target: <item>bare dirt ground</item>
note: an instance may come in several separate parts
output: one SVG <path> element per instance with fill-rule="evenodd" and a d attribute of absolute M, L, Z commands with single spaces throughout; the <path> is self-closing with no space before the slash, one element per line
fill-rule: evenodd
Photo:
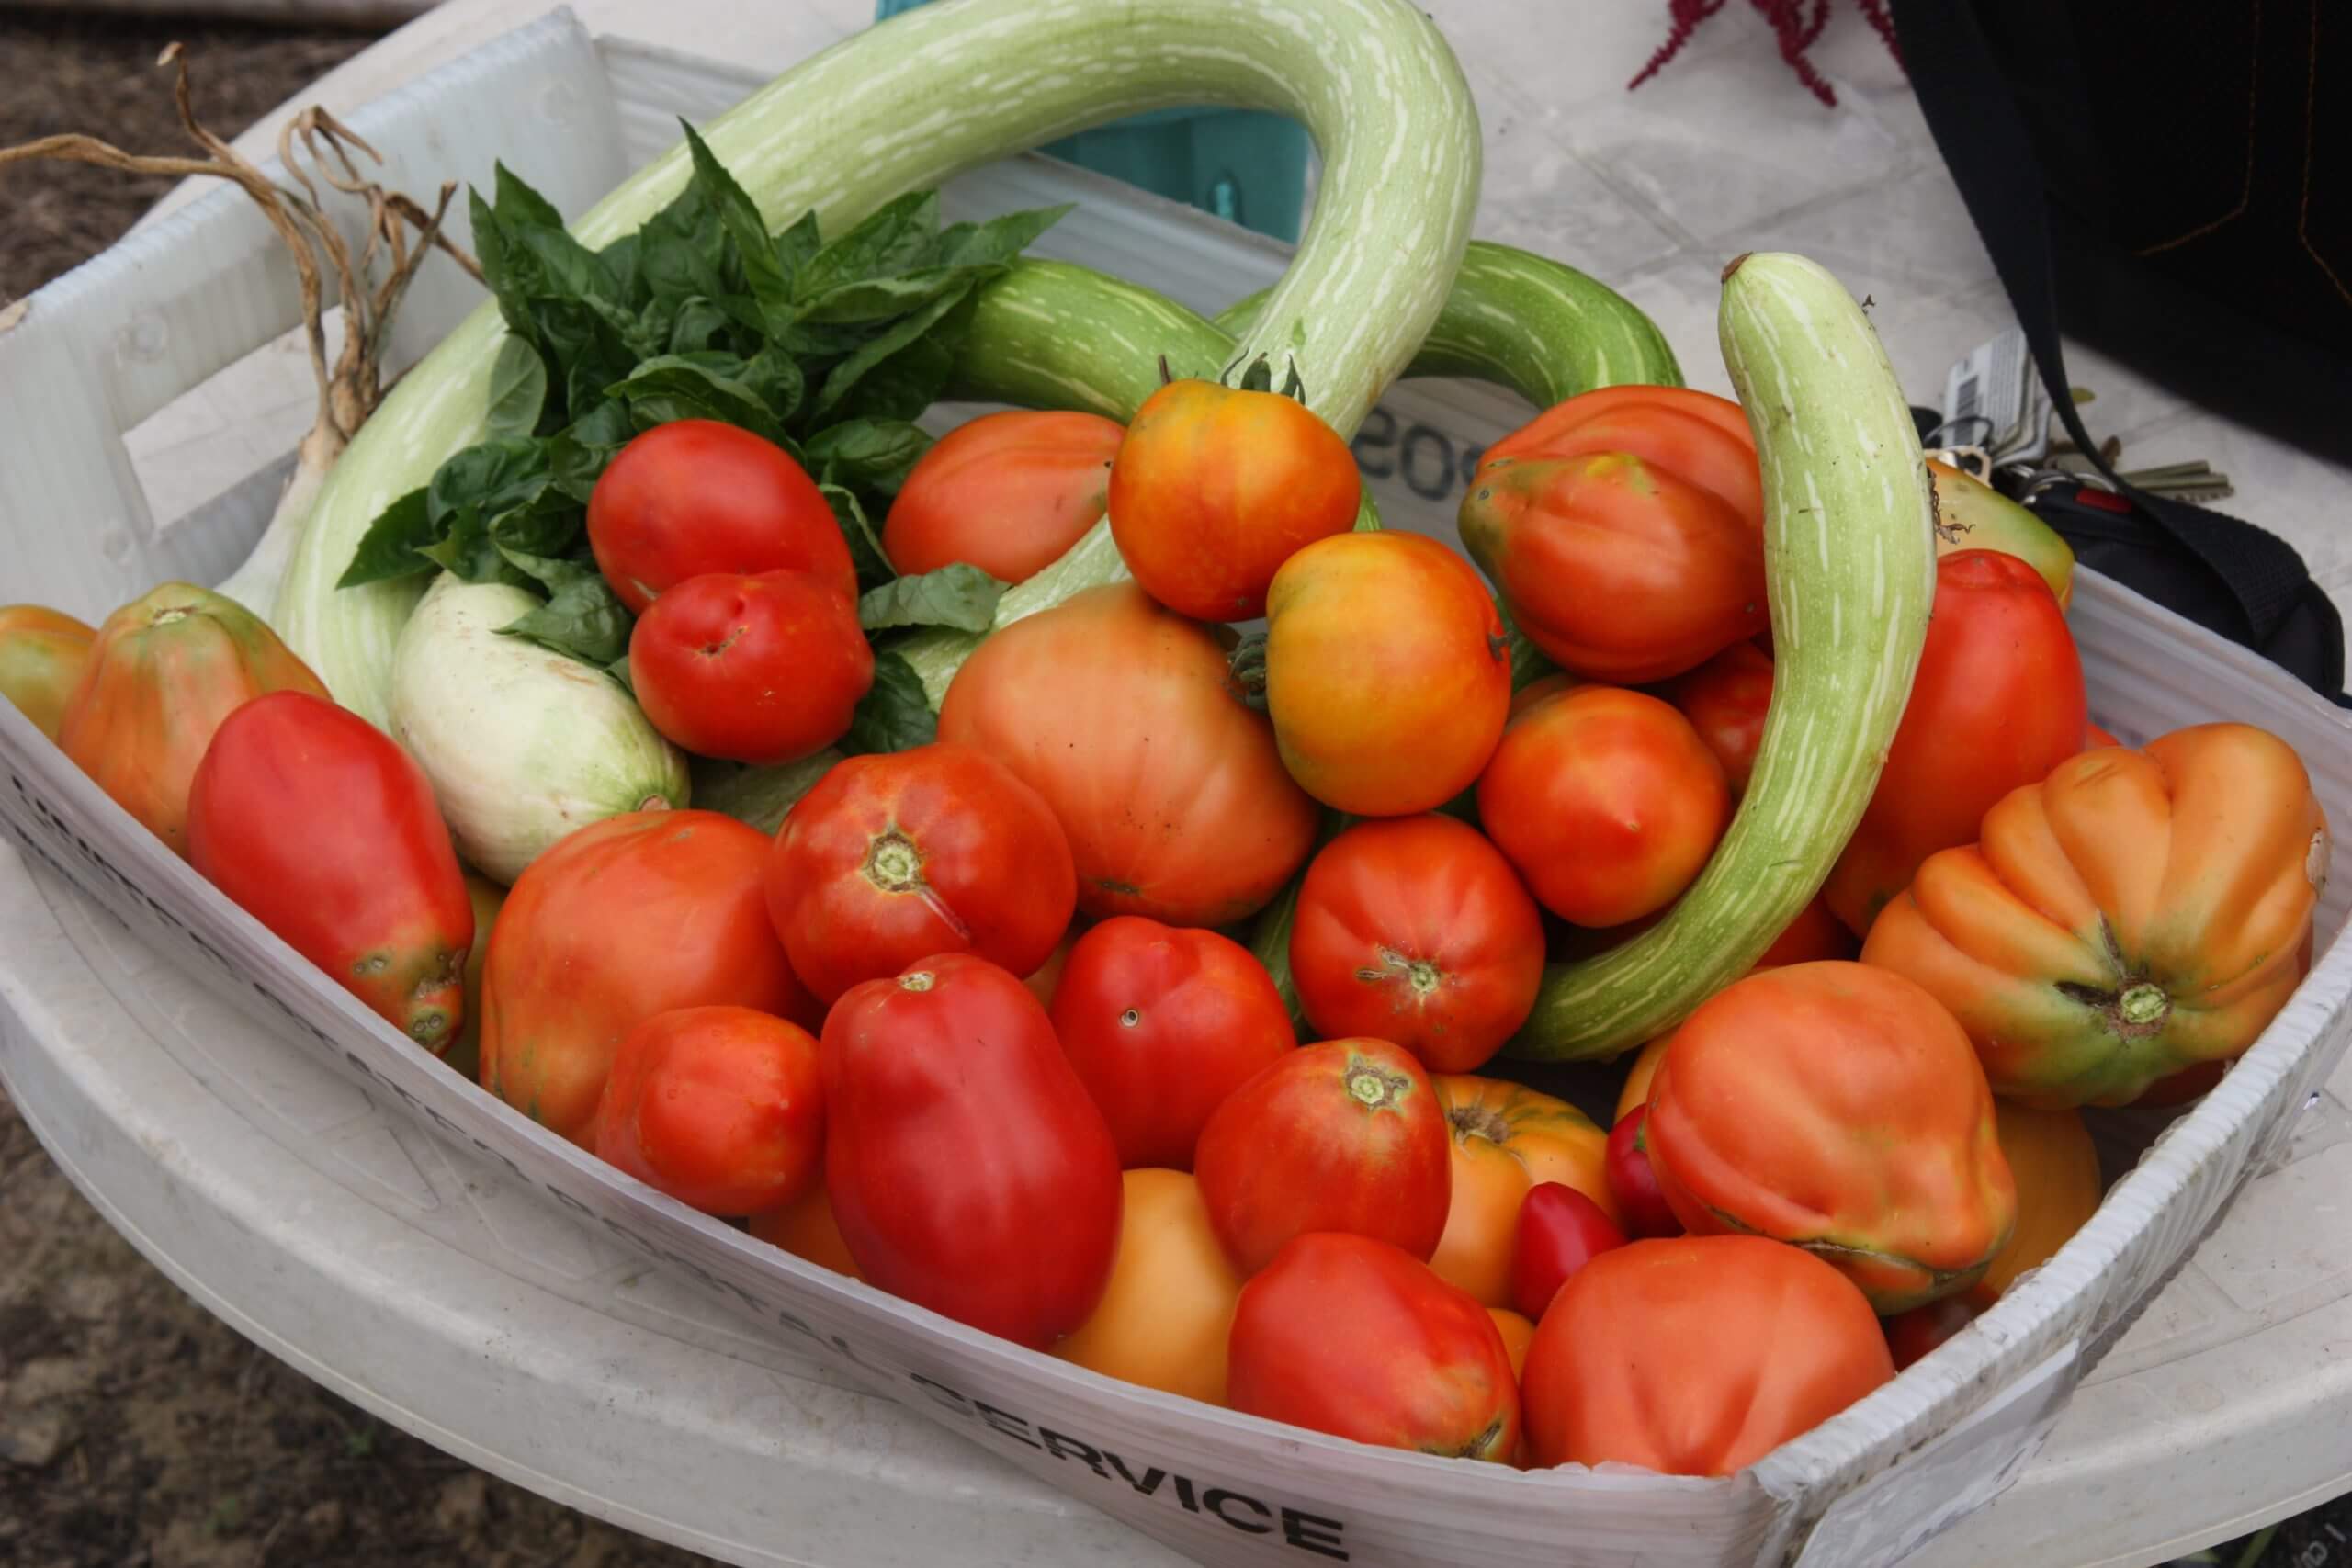
<path fill-rule="evenodd" d="M 647 1542 L 481 1473 L 337 1399 L 237 1336 L 155 1271 L 81 1199 L 0 1095 L 0 1562 L 15 1568 L 409 1568 L 417 1563 L 466 1563 L 470 1568 L 693 1568 L 709 1560 Z M 185 150 L 156 54 L 175 38 L 187 45 L 198 73 L 198 114 L 210 128 L 231 135 L 368 42 L 367 36 L 11 11 L 0 6 L 0 146 L 65 130 L 94 133 L 136 153 Z M 28 293 L 117 238 L 170 182 L 40 164 L 0 173 L 0 302 Z M 2226 1568 L 2352 1568 L 2352 1497 L 2186 1561 Z"/>

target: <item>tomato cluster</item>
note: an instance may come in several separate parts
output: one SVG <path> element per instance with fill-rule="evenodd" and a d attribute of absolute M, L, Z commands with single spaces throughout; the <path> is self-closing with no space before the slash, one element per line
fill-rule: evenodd
<path fill-rule="evenodd" d="M 1690 891 L 1772 762 L 1775 708 L 1756 454 L 1736 405 L 1681 389 L 1617 388 L 1572 399 L 1487 449 L 1462 515 L 1470 558 L 1434 539 L 1366 527 L 1346 445 L 1288 397 L 1176 381 L 1125 427 L 1090 415 L 989 414 L 942 439 L 906 477 L 882 536 L 900 571 L 973 565 L 1009 583 L 1035 575 L 1104 515 L 1136 581 L 1079 593 L 986 639 L 948 686 L 933 741 L 834 762 L 770 832 L 712 810 L 639 810 L 578 828 L 500 892 L 464 873 L 417 765 L 325 693 L 260 621 L 203 590 L 170 584 L 92 628 L 40 611 L 0 610 L 0 689 L 223 892 L 420 1045 L 459 1058 L 488 1092 L 671 1199 L 953 1320 L 1125 1381 L 1369 1443 L 1520 1465 L 1618 1462 L 1727 1474 L 1870 1393 L 2055 1254 L 2099 1202 L 2101 1173 L 2077 1106 L 2193 1098 L 2254 1038 L 2305 971 L 2326 826 L 2292 750 L 2245 726 L 2200 725 L 2130 750 L 2088 723 L 2061 546 L 1989 492 L 1962 496 L 1997 548 L 1944 550 L 1925 652 L 1876 790 L 1826 886 L 1758 962 L 1605 1079 L 1573 1086 L 1611 1116 L 1489 1071 L 1532 1018 L 1548 969 L 1654 925 Z M 821 491 L 784 450 L 733 426 L 684 420 L 638 436 L 595 483 L 587 523 L 597 565 L 637 618 L 628 676 L 655 726 L 701 757 L 779 763 L 841 741 L 875 674 L 849 549 Z M 1556 667 L 1527 680 L 1504 615 Z"/>

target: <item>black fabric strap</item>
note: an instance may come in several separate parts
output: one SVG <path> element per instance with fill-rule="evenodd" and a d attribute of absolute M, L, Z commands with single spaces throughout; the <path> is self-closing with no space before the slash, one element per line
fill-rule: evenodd
<path fill-rule="evenodd" d="M 1997 270 L 2057 412 L 2074 442 L 2148 521 L 2206 568 L 2236 603 L 2238 640 L 2266 649 L 2288 618 L 2318 596 L 2329 622 L 2335 614 L 2312 586 L 2300 553 L 2287 541 L 2232 515 L 2125 487 L 2099 456 L 2073 402 L 2063 359 L 2049 203 L 2041 165 L 2014 87 L 1969 0 L 1895 0 L 1893 11 L 1918 102 Z M 2051 90 L 2065 91 L 2069 41 L 2062 26 L 2054 26 L 2040 62 Z M 2335 645 L 2332 660 L 2323 653 L 2306 678 L 2334 695 L 2344 682 L 2340 626 L 2329 626 Z M 2064 7 L 2052 5 L 2042 13 L 2058 24 Z"/>

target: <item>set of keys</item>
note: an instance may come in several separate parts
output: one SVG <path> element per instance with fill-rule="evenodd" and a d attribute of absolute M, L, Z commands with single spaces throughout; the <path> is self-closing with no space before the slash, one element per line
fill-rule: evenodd
<path fill-rule="evenodd" d="M 1926 440 L 1933 454 L 2023 502 L 2059 484 L 2114 489 L 2101 465 L 2124 485 L 2154 496 L 2194 503 L 2218 501 L 2233 493 L 2229 479 L 2200 459 L 2125 470 L 2115 468 L 2122 448 L 2112 436 L 2101 444 L 2096 457 L 2050 429 L 2054 412 L 2020 331 L 2013 328 L 1973 350 L 1949 370 L 1941 409 L 1943 420 Z M 2075 402 L 2088 402 L 2091 394 L 2074 389 Z"/>

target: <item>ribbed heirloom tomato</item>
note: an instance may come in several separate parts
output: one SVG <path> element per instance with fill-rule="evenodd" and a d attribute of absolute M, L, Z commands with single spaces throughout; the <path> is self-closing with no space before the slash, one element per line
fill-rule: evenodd
<path fill-rule="evenodd" d="M 876 1286 L 984 1331 L 1040 1349 L 1085 1323 L 1102 1297 L 1117 1249 L 1123 1205 L 1121 1175 L 1109 1130 L 1062 1055 L 1045 1012 L 1017 976 L 968 953 L 929 958 L 898 976 L 854 987 L 827 1016 L 822 1043 L 828 1110 L 826 1185 L 841 1233 L 863 1277 Z"/>
<path fill-rule="evenodd" d="M 1284 765 L 1309 794 L 1339 810 L 1373 817 L 1432 810 L 1470 786 L 1494 750 L 1510 706 L 1510 660 L 1499 616 L 1485 584 L 1468 562 L 1433 538 L 1384 531 L 1345 534 L 1309 545 L 1283 563 L 1268 593 L 1265 695 Z"/>
<path fill-rule="evenodd" d="M 2243 1053 L 2282 1007 L 2311 964 L 2311 920 L 2331 853 L 2327 825 L 2301 761 L 2282 740 L 2251 726 L 2211 723 L 2176 731 L 2138 750 L 2105 748 L 2067 758 L 2042 781 L 2013 791 L 1984 815 L 1978 842 L 1931 855 L 1905 892 L 1884 908 L 1863 946 L 1863 961 L 1906 976 L 1930 991 L 1964 1026 L 1997 1093 L 2043 1107 L 2128 1104 L 2163 1081 Z"/>
<path fill-rule="evenodd" d="M 1703 868 L 1727 822 L 1731 805 L 1721 765 L 1679 712 L 1657 698 L 1612 686 L 1581 686 L 1556 693 L 1527 707 L 1512 721 L 1477 782 L 1481 825 L 1547 909 L 1580 926 L 1611 927 L 1660 910 L 1678 897 Z"/>
<path fill-rule="evenodd" d="M 1013 410 L 982 415 L 956 427 L 923 453 L 892 501 L 882 533 L 882 547 L 896 570 L 908 575 L 926 573 L 957 562 L 968 563 L 1010 584 L 1023 581 L 1060 557 L 1102 517 L 1106 506 L 1111 467 L 1126 432 L 1117 422 L 1091 412 Z"/>
<path fill-rule="evenodd" d="M 1312 849 L 1319 819 L 1314 803 L 1283 771 L 1266 716 L 1250 710 L 1232 679 L 1225 649 L 1211 631 L 1162 607 L 1131 583 L 1093 589 L 990 635 L 956 674 L 941 706 L 938 739 L 971 745 L 996 758 L 1044 796 L 1067 835 L 1078 871 L 1080 907 L 1094 916 L 1135 914 L 1182 925 L 1220 925 L 1250 915 L 1274 897 Z"/>
<path fill-rule="evenodd" d="M 704 573 L 668 588 L 636 623 L 629 640 L 630 682 L 647 717 L 664 737 L 695 754 L 763 765 L 782 764 L 820 750 L 843 735 L 873 681 L 874 659 L 853 601 L 811 573 L 778 571 L 754 575 Z"/>
<path fill-rule="evenodd" d="M 2019 558 L 1989 550 L 1970 550 L 1941 557 L 1926 642 L 1902 720 L 1864 815 L 1829 876 L 1822 897 L 1857 934 L 1866 932 L 1879 909 L 1904 889 L 1929 853 L 1974 840 L 1983 815 L 2012 789 L 2039 782 L 2059 762 L 2081 750 L 2087 720 L 2081 663 L 2062 610 L 2043 580 Z"/>
<path fill-rule="evenodd" d="M 717 1215 L 740 1216 L 770 1212 L 792 1201 L 817 1183 L 823 1145 L 824 1106 L 817 1040 L 789 1021 L 740 1007 L 710 1005 L 655 1014 L 628 1032 L 614 1059 L 597 1112 L 594 1147 L 599 1156 L 687 1205 Z"/>
<path fill-rule="evenodd" d="M 289 689 L 248 701 L 223 719 L 190 784 L 187 810 L 188 858 L 196 870 L 333 979 L 419 1044 L 440 1055 L 457 1040 L 464 1012 L 463 971 L 473 942 L 474 908 L 430 784 L 419 766 L 373 725 L 318 696 Z"/>
<path fill-rule="evenodd" d="M 1159 603 L 1185 615 L 1209 622 L 1248 621 L 1266 614 L 1269 585 L 1286 559 L 1310 542 L 1351 529 L 1359 509 L 1361 480 L 1348 444 L 1299 401 L 1273 392 L 1230 389 L 1209 380 L 1182 379 L 1164 386 L 1139 408 L 1110 471 L 1111 535 L 1137 582 Z"/>
<path fill-rule="evenodd" d="M 513 886 L 494 928 L 484 972 L 481 1078 L 483 1087 L 559 1134 L 586 1145 L 614 1055 L 628 1032 L 656 1013 L 699 1005 L 735 1004 L 811 1026 L 820 1013 L 791 968 L 767 917 L 761 883 L 770 840 L 752 827 L 710 811 L 643 811 L 609 818 L 567 836 L 533 862 Z"/>
<path fill-rule="evenodd" d="M 1452 1457 L 1509 1462 L 1519 1445 L 1521 1417 L 1519 1393 L 1502 1333 L 1484 1307 L 1394 1245 L 1358 1235 L 1320 1232 L 1292 1239 L 1241 1291 L 1230 1337 L 1229 1399 L 1237 1410 L 1363 1442 Z"/>
<path fill-rule="evenodd" d="M 969 951 L 1024 976 L 1046 962 L 1071 918 L 1077 884 L 1068 842 L 1044 799 L 1001 763 L 967 745 L 939 742 L 900 752 L 861 756 L 836 764 L 788 813 L 768 859 L 764 883 L 769 914 L 799 977 L 828 1004 L 857 982 L 889 976 L 931 954 Z"/>
<path fill-rule="evenodd" d="M 1849 1280 L 1817 1258 L 1775 1241 L 1752 1236 L 1715 1235 L 1641 1241 L 1601 1253 L 1567 1280 L 1546 1311 L 1526 1356 L 1521 1388 L 1532 1464 L 1626 1462 L 1673 1474 L 1729 1476 L 1891 1380 L 1894 1369 L 1872 1307 Z"/>
<path fill-rule="evenodd" d="M 607 465 L 591 492 L 586 519 L 591 548 L 601 571 L 628 609 L 639 615 L 671 587 L 706 573 L 754 574 L 781 570 L 808 573 L 853 600 L 856 592 L 855 570 L 830 505 L 803 468 L 784 449 L 749 431 L 711 420 L 679 420 L 658 425 L 631 440 Z"/>
<path fill-rule="evenodd" d="M 1559 1183 L 1585 1193 L 1614 1222 L 1618 1206 L 1606 1180 L 1607 1135 L 1570 1103 L 1506 1080 L 1440 1074 L 1432 1079 L 1450 1141 L 1451 1191 L 1444 1229 L 1430 1262 L 1441 1276 L 1490 1307 L 1512 1305 L 1510 1280 L 1515 1232 L 1528 1192 L 1542 1183 Z"/>
<path fill-rule="evenodd" d="M 1369 1035 L 1409 1049 L 1432 1072 L 1465 1072 L 1483 1065 L 1525 1021 L 1541 983 L 1544 953 L 1541 913 L 1508 862 L 1479 832 L 1449 817 L 1424 815 L 1358 824 L 1340 834 L 1312 861 L 1299 894 L 1289 949 L 1294 983 L 1306 1017 L 1323 1036 Z"/>
<path fill-rule="evenodd" d="M 1301 1047 L 1262 1070 L 1220 1103 L 1202 1133 L 1193 1165 L 1212 1222 L 1227 1254 L 1245 1274 L 1261 1269 L 1292 1237 L 1312 1231 L 1344 1231 L 1385 1240 L 1424 1260 L 1431 1255 L 1445 1229 L 1451 1189 L 1447 1125 L 1431 1081 L 1411 1055 L 1383 1040 L 1350 1039 Z"/>
<path fill-rule="evenodd" d="M 1892 1313 L 1968 1288 L 2008 1239 L 2018 1213 L 2015 1183 L 1998 1145 L 1992 1098 L 1967 1039 L 1949 1014 L 1915 983 L 1859 963 L 1824 962 L 1757 971 L 1708 999 L 1676 1031 L 1654 1077 L 1644 1137 L 1662 1191 L 1684 1227 L 1697 1235 L 1743 1231 L 1814 1250 L 1852 1279 L 1881 1312 Z"/>
<path fill-rule="evenodd" d="M 1202 1129 L 1219 1104 L 1238 1086 L 1291 1053 L 1297 1041 L 1283 998 L 1266 970 L 1247 949 L 1213 931 L 1168 926 L 1138 917 L 1116 917 L 1088 931 L 1072 948 L 1049 1010 L 1060 1045 L 1111 1127 L 1124 1166 L 1190 1170 Z"/>
<path fill-rule="evenodd" d="M 1651 682 L 1689 670 L 1724 647 L 1765 629 L 1761 480 L 1754 445 L 1739 405 L 1713 395 L 1681 389 L 1628 386 L 1604 389 L 1569 399 L 1487 449 L 1459 512 L 1464 544 L 1496 583 L 1527 637 L 1564 669 L 1599 681 Z"/>
<path fill-rule="evenodd" d="M 1243 1280 L 1226 1258 L 1210 1226 L 1195 1179 L 1182 1171 L 1137 1168 L 1123 1173 L 1123 1211 L 1116 1257 L 1101 1303 L 1085 1323 L 1053 1348 L 1053 1354 L 1075 1364 L 1137 1384 L 1220 1405 L 1227 1398 L 1228 1339 Z"/>

